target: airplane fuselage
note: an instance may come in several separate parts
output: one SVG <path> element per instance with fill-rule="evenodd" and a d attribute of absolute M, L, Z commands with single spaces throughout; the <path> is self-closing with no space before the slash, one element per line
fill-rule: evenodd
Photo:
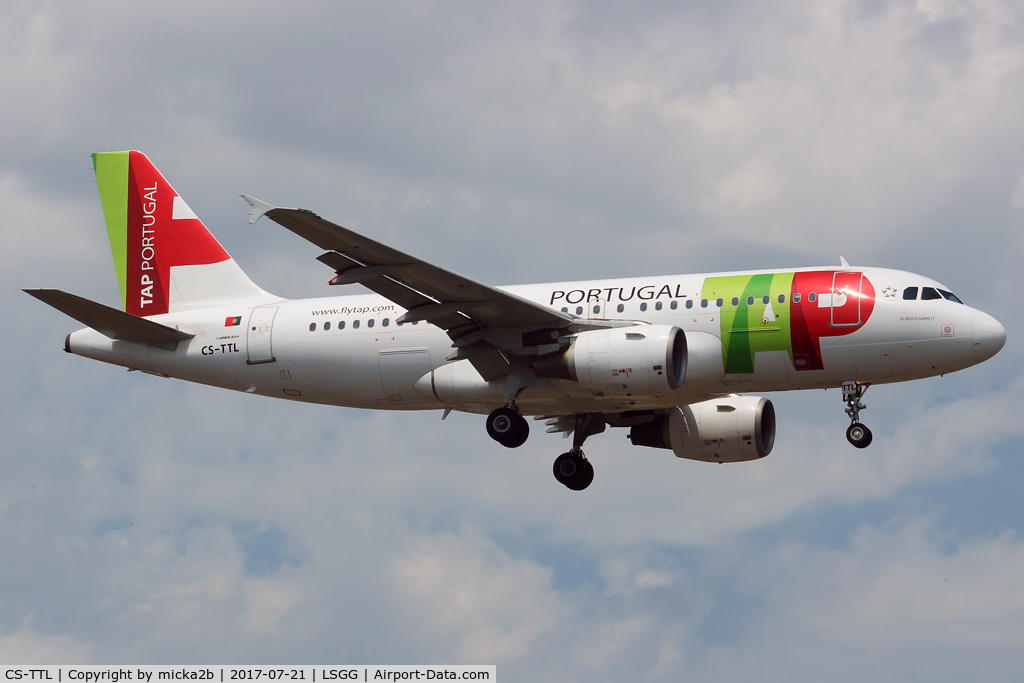
<path fill-rule="evenodd" d="M 642 396 L 590 391 L 570 380 L 540 377 L 520 394 L 516 404 L 524 415 L 646 410 L 672 407 L 726 394 L 836 387 L 851 380 L 863 384 L 895 382 L 944 374 L 974 365 L 993 355 L 1002 346 L 1002 329 L 992 317 L 946 296 L 924 299 L 925 291 L 949 294 L 946 288 L 929 278 L 891 269 L 843 267 L 687 275 L 525 285 L 499 288 L 574 316 L 583 323 L 614 320 L 679 327 L 692 339 L 701 334 L 715 338 L 721 349 L 721 376 L 703 387 L 686 384 L 674 390 Z M 466 359 L 449 361 L 453 343 L 446 332 L 426 322 L 395 324 L 405 310 L 380 296 L 371 294 L 295 300 L 270 300 L 249 308 L 234 306 L 175 311 L 151 319 L 196 336 L 176 344 L 156 345 L 112 340 L 88 328 L 68 336 L 66 351 L 149 373 L 277 398 L 359 408 L 413 410 L 449 408 L 484 414 L 505 403 L 505 378 L 486 383 Z M 529 350 L 534 356 L 546 352 L 543 344 Z M 908 288 L 918 288 L 913 299 L 907 293 Z"/>

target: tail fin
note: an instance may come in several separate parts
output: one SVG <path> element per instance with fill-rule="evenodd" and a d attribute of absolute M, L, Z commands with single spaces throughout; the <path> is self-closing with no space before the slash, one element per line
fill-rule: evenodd
<path fill-rule="evenodd" d="M 137 151 L 93 153 L 93 160 L 121 294 L 124 311 L 137 316 L 147 316 L 182 310 L 245 303 L 270 296 L 249 279 L 144 154 Z"/>

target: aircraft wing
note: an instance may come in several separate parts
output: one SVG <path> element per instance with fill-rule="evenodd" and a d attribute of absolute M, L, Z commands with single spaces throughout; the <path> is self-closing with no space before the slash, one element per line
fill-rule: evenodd
<path fill-rule="evenodd" d="M 73 294 L 54 289 L 24 289 L 26 293 L 42 301 L 111 339 L 152 344 L 164 344 L 191 339 L 194 335 L 97 303 Z"/>
<path fill-rule="evenodd" d="M 571 325 L 575 319 L 570 315 L 475 281 L 411 256 L 328 221 L 309 210 L 273 207 L 248 195 L 242 195 L 252 208 L 250 224 L 265 216 L 327 251 L 317 259 L 334 268 L 337 274 L 330 284 L 359 283 L 408 310 L 398 322 L 427 320 L 448 332 L 457 350 L 453 356 L 469 358 L 488 381 L 507 373 L 507 360 L 497 353 L 499 349 L 523 347 L 522 335 L 541 330 L 561 330 Z M 498 330 L 517 330 L 512 334 L 499 335 Z M 515 340 L 507 343 L 494 342 L 499 338 Z"/>

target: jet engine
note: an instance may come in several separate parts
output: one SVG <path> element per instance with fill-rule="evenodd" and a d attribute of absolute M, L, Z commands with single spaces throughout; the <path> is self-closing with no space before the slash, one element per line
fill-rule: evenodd
<path fill-rule="evenodd" d="M 681 387 L 686 374 L 687 357 L 686 337 L 678 327 L 665 325 L 646 325 L 586 331 L 578 334 L 568 349 L 539 357 L 534 361 L 533 370 L 539 376 L 577 381 L 585 389 L 606 394 L 641 395 L 667 393 Z"/>
<path fill-rule="evenodd" d="M 677 457 L 710 462 L 737 462 L 753 460 L 767 456 L 773 448 L 776 431 L 776 416 L 772 401 L 761 397 L 732 395 L 712 400 L 673 408 L 666 414 L 656 416 L 653 421 L 633 426 L 628 436 L 634 445 L 670 449 Z"/>
<path fill-rule="evenodd" d="M 538 357 L 532 367 L 537 376 L 577 381 L 584 389 L 605 394 L 632 395 L 663 394 L 677 390 L 684 385 L 694 395 L 719 381 L 724 375 L 721 339 L 705 332 L 683 332 L 679 327 L 663 325 L 639 325 L 631 327 L 587 331 L 577 335 L 568 349 Z"/>

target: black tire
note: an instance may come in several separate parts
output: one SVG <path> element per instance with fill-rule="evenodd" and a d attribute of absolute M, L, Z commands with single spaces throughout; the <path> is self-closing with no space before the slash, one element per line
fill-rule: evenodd
<path fill-rule="evenodd" d="M 553 465 L 553 473 L 557 481 L 571 490 L 579 491 L 585 489 L 592 483 L 594 476 L 594 469 L 590 462 L 581 456 L 571 452 L 567 452 L 557 457 Z"/>
<path fill-rule="evenodd" d="M 845 434 L 850 444 L 860 449 L 866 448 L 871 444 L 873 437 L 872 432 L 864 425 L 860 423 L 852 423 Z"/>
<path fill-rule="evenodd" d="M 579 488 L 573 490 L 583 490 L 589 487 L 593 481 L 595 472 L 593 466 L 589 460 L 584 460 L 584 464 L 585 466 L 583 475 L 579 484 Z"/>
<path fill-rule="evenodd" d="M 553 464 L 553 475 L 558 482 L 565 485 L 576 475 L 578 465 L 574 456 L 570 451 L 562 454 L 556 458 Z"/>
<path fill-rule="evenodd" d="M 502 407 L 493 411 L 488 417 L 486 423 L 487 432 L 490 437 L 507 448 L 515 448 L 524 444 L 529 435 L 529 426 L 527 421 L 512 409 L 506 407 Z"/>

